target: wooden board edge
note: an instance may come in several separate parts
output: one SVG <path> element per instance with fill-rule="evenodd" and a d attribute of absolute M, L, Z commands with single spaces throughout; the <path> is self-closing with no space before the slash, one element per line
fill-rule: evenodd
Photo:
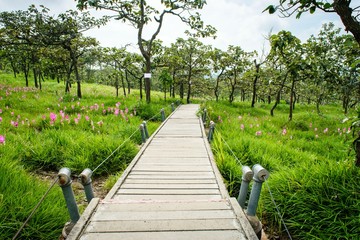
<path fill-rule="evenodd" d="M 66 238 L 66 240 L 74 240 L 78 239 L 81 235 L 83 231 L 89 222 L 97 207 L 100 201 L 100 199 L 98 198 L 93 198 L 83 213 L 80 218 L 72 229 L 69 234 Z"/>
<path fill-rule="evenodd" d="M 236 199 L 232 197 L 232 198 L 228 199 L 230 200 L 231 207 L 232 207 L 243 230 L 248 240 L 258 240 L 258 238 L 255 233 L 248 220 L 243 210 L 240 206 Z"/>

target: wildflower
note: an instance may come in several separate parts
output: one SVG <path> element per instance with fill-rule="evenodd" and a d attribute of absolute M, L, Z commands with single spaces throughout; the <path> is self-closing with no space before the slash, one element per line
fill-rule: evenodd
<path fill-rule="evenodd" d="M 119 114 L 119 109 L 117 107 L 114 112 L 114 115 L 118 116 Z"/>
<path fill-rule="evenodd" d="M 250 128 L 253 128 L 253 126 L 254 125 L 250 124 Z"/>
<path fill-rule="evenodd" d="M 256 134 L 256 136 L 261 136 L 262 134 L 262 132 L 261 131 L 257 131 Z"/>
<path fill-rule="evenodd" d="M 74 118 L 75 125 L 76 124 L 80 123 L 79 122 L 79 119 L 78 118 Z"/>
<path fill-rule="evenodd" d="M 2 122 L 2 117 L 0 117 L 0 122 Z"/>
<path fill-rule="evenodd" d="M 14 112 L 11 112 L 11 116 L 14 116 Z"/>
<path fill-rule="evenodd" d="M 102 120 L 98 122 L 96 123 L 101 127 L 103 125 L 103 121 Z"/>
<path fill-rule="evenodd" d="M 121 104 L 120 102 L 117 102 L 116 105 L 117 109 Z"/>
<path fill-rule="evenodd" d="M 0 136 L 0 144 L 5 144 L 5 136 L 1 135 Z"/>
<path fill-rule="evenodd" d="M 328 131 L 328 128 L 325 128 L 323 132 L 324 132 L 325 135 Z"/>
<path fill-rule="evenodd" d="M 320 137 L 316 134 L 315 137 L 316 138 Z"/>
<path fill-rule="evenodd" d="M 125 114 L 129 113 L 128 112 L 128 108 L 125 109 Z"/>
<path fill-rule="evenodd" d="M 244 124 L 241 124 L 240 126 L 241 130 L 244 130 L 245 127 Z"/>
<path fill-rule="evenodd" d="M 351 132 L 351 128 L 349 126 L 347 133 L 350 133 Z"/>
<path fill-rule="evenodd" d="M 309 127 L 312 128 L 312 123 L 310 121 Z"/>
<path fill-rule="evenodd" d="M 317 131 L 319 129 L 315 128 L 314 127 L 314 131 Z"/>
<path fill-rule="evenodd" d="M 57 117 L 57 115 L 56 114 L 51 112 L 50 115 L 50 119 L 52 122 L 56 122 L 55 121 Z"/>
<path fill-rule="evenodd" d="M 74 104 L 73 106 L 72 104 L 71 107 L 74 111 L 75 107 Z"/>
<path fill-rule="evenodd" d="M 239 118 L 237 119 L 242 120 L 242 116 L 241 115 L 237 117 Z"/>
<path fill-rule="evenodd" d="M 81 118 L 81 114 L 77 114 L 79 121 Z"/>
<path fill-rule="evenodd" d="M 346 131 L 346 128 L 343 128 L 343 133 L 347 132 Z"/>
<path fill-rule="evenodd" d="M 89 116 L 85 116 L 85 120 L 88 121 L 90 120 L 90 117 Z"/>
<path fill-rule="evenodd" d="M 282 135 L 286 135 L 287 133 L 287 131 L 285 127 L 282 131 Z"/>
<path fill-rule="evenodd" d="M 104 108 L 103 113 L 103 114 L 107 114 L 105 113 L 107 112 Z"/>
<path fill-rule="evenodd" d="M 11 121 L 11 125 L 15 126 L 13 127 L 18 127 L 18 122 L 14 121 Z"/>
<path fill-rule="evenodd" d="M 2 109 L 0 109 L 0 115 L 2 113 Z"/>
<path fill-rule="evenodd" d="M 77 105 L 80 106 L 80 102 L 77 102 Z"/>

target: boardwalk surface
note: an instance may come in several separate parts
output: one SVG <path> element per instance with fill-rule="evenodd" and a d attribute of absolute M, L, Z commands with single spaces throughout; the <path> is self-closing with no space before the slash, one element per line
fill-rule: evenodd
<path fill-rule="evenodd" d="M 104 200 L 93 199 L 79 221 L 75 226 L 67 239 L 96 240 L 100 239 L 143 240 L 158 240 L 162 239 L 181 240 L 212 240 L 257 239 L 235 199 L 229 197 L 215 164 L 200 120 L 196 115 L 199 105 L 182 105 L 169 117 L 143 147 L 135 158 Z"/>

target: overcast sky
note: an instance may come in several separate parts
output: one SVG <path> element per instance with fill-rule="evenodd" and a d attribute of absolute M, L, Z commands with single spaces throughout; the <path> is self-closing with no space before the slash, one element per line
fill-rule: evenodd
<path fill-rule="evenodd" d="M 281 18 L 276 15 L 261 12 L 270 4 L 276 4 L 279 0 L 207 0 L 207 4 L 200 12 L 205 23 L 214 26 L 217 30 L 217 39 L 204 39 L 203 42 L 224 50 L 230 45 L 234 45 L 241 46 L 244 50 L 249 51 L 258 50 L 256 51 L 261 52 L 263 48 L 267 52 L 269 48 L 266 38 L 270 32 L 276 33 L 282 30 L 286 30 L 290 31 L 297 37 L 304 41 L 312 35 L 317 35 L 322 25 L 329 22 L 334 22 L 336 27 L 344 28 L 338 16 L 332 13 L 323 13 L 319 11 L 314 14 L 303 14 L 301 19 L 295 19 L 295 16 L 290 18 Z M 105 26 L 98 29 L 91 30 L 85 34 L 95 37 L 104 47 L 121 47 L 132 42 L 132 50 L 137 51 L 136 40 L 136 29 L 120 21 L 113 20 Z M 73 0 L 0 0 L 1 11 L 26 10 L 31 3 L 37 6 L 41 4 L 49 8 L 51 15 L 56 15 L 69 9 L 76 9 L 76 2 Z M 174 17 L 167 16 L 158 38 L 162 40 L 166 46 L 173 42 L 179 37 L 186 37 L 184 32 L 187 28 L 180 20 Z M 107 11 L 98 11 L 92 10 L 91 13 L 95 16 L 99 16 Z M 149 4 L 156 0 L 148 0 Z"/>

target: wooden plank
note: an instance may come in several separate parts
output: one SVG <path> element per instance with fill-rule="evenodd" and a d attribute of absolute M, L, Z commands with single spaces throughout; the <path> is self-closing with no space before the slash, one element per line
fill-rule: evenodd
<path fill-rule="evenodd" d="M 193 211 L 168 211 L 146 212 L 138 212 L 134 211 L 128 212 L 122 212 L 118 214 L 115 212 L 96 212 L 93 216 L 92 221 L 119 221 L 121 220 L 126 221 L 141 220 L 145 221 L 150 220 L 186 220 L 193 219 L 191 220 L 198 219 L 223 219 L 236 218 L 236 216 L 232 210 L 205 210 L 197 211 L 191 210 Z"/>
<path fill-rule="evenodd" d="M 218 189 L 218 185 L 216 184 L 198 184 L 190 183 L 186 184 L 172 183 L 157 183 L 153 184 L 149 183 L 136 184 L 132 183 L 127 183 L 127 181 L 125 181 L 125 182 L 121 187 L 121 189 L 138 189 L 136 188 L 143 189 Z"/>
<path fill-rule="evenodd" d="M 195 194 L 193 195 L 114 195 L 112 199 L 114 200 L 123 201 L 145 201 L 143 202 L 150 201 L 175 201 L 173 200 L 181 201 L 188 200 L 186 201 L 195 200 L 221 200 L 222 198 L 219 194 L 205 195 L 199 195 Z"/>
<path fill-rule="evenodd" d="M 175 172 L 179 172 L 190 171 L 195 172 L 193 171 L 201 172 L 205 172 L 212 171 L 212 167 L 208 165 L 209 166 L 195 166 L 197 165 L 191 166 L 173 166 L 153 165 L 149 165 L 137 164 L 133 169 L 133 171 L 153 171 L 170 172 L 168 171 Z"/>
<path fill-rule="evenodd" d="M 217 183 L 215 179 L 135 179 L 130 178 L 126 179 L 125 183 L 130 184 L 215 184 Z"/>
<path fill-rule="evenodd" d="M 153 212 L 162 211 L 172 211 L 195 210 L 227 210 L 231 209 L 229 202 L 224 200 L 217 201 L 172 201 L 168 202 L 164 201 L 160 202 L 134 202 L 130 203 L 118 202 L 104 202 L 99 205 L 97 211 L 102 212 L 121 212 L 126 211 L 130 212 L 134 211 L 141 212 L 145 211 L 148 212 L 155 211 Z"/>
<path fill-rule="evenodd" d="M 142 176 L 149 175 L 164 176 L 168 175 L 173 176 L 206 176 L 210 177 L 214 176 L 213 172 L 209 172 L 193 171 L 192 172 L 188 171 L 179 172 L 177 171 L 170 171 L 166 172 L 156 171 L 138 171 L 134 170 L 132 171 L 131 171 L 130 175 L 144 175 Z"/>
<path fill-rule="evenodd" d="M 93 232 L 143 232 L 166 231 L 181 231 L 185 229 L 188 231 L 197 230 L 203 231 L 206 230 L 236 230 L 240 228 L 238 221 L 232 218 L 230 219 L 210 219 L 188 220 L 151 220 L 145 221 L 141 220 L 133 221 L 101 221 L 91 222 L 86 229 L 86 233 Z"/>
<path fill-rule="evenodd" d="M 210 175 L 170 175 L 172 174 L 166 175 L 144 175 L 138 174 L 140 175 L 134 174 L 130 174 L 127 179 L 144 179 L 142 180 L 149 179 L 158 179 L 163 180 L 161 179 L 176 180 L 200 180 L 204 179 L 211 180 L 215 179 L 215 177 Z"/>
<path fill-rule="evenodd" d="M 210 240 L 243 240 L 247 238 L 241 232 L 233 230 L 229 230 L 227 231 L 181 231 L 175 232 L 177 231 L 163 232 L 137 232 L 133 233 L 129 232 L 115 233 L 87 233 L 82 236 L 80 240 L 97 240 L 101 239 L 112 240 L 158 240 L 162 239 L 180 240 L 205 240 L 203 239 Z"/>
<path fill-rule="evenodd" d="M 148 188 L 138 189 L 133 189 L 121 188 L 117 191 L 117 195 L 121 194 L 140 195 L 196 195 L 203 195 L 220 194 L 219 190 L 217 189 L 152 189 Z"/>

